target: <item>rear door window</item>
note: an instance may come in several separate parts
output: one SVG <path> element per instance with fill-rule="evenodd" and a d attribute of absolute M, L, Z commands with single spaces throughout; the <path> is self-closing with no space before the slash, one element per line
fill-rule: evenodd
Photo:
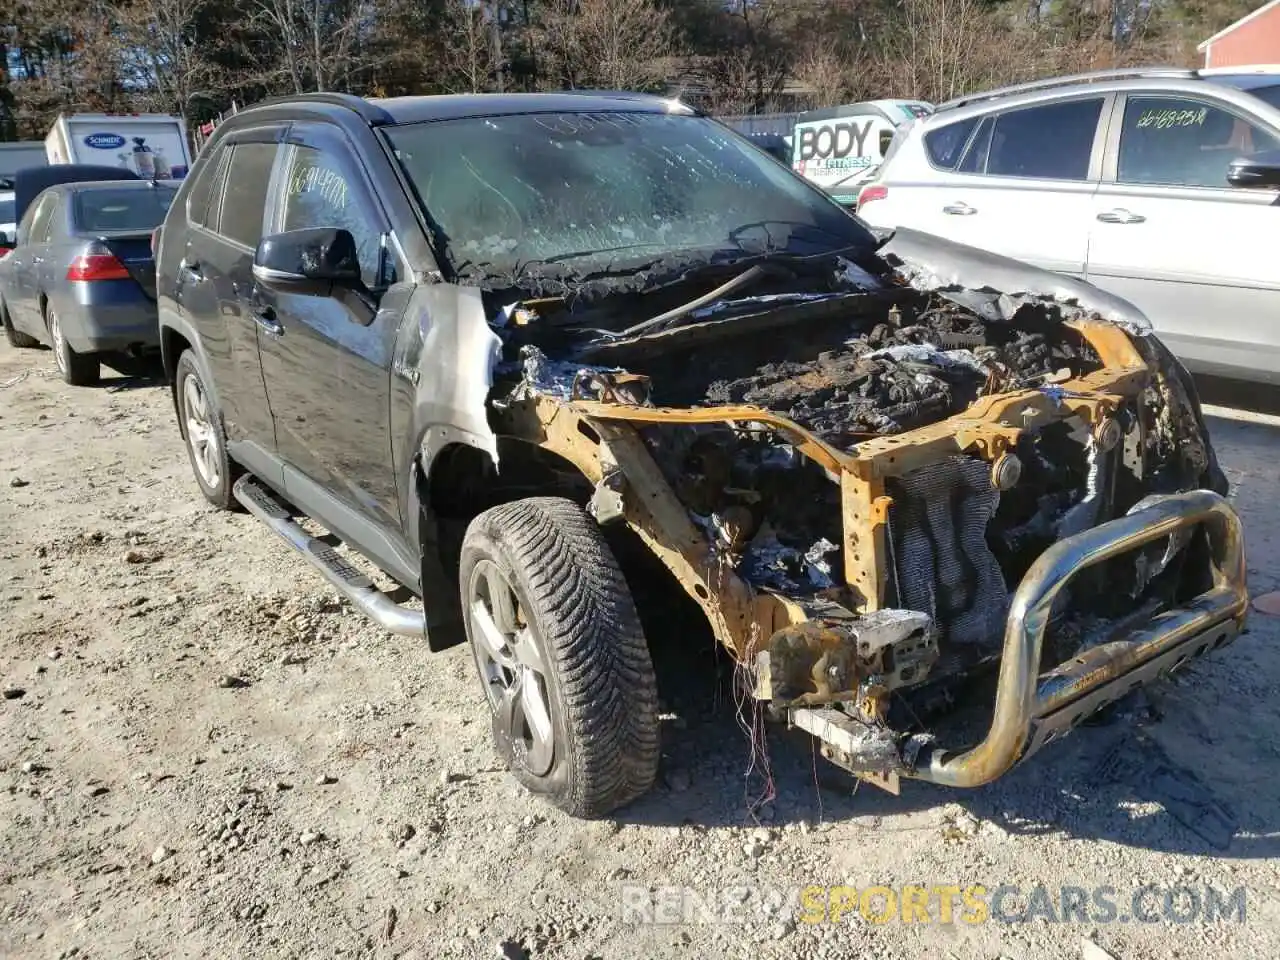
<path fill-rule="evenodd" d="M 228 239 L 249 248 L 255 248 L 261 239 L 271 173 L 278 147 L 277 143 L 245 142 L 233 145 L 227 168 L 226 181 L 216 231 Z"/>
<path fill-rule="evenodd" d="M 75 222 L 79 230 L 89 232 L 114 232 L 118 231 L 149 232 L 162 223 L 176 192 L 173 188 L 157 186 L 144 189 L 105 188 L 76 191 L 73 209 Z"/>
<path fill-rule="evenodd" d="M 996 118 L 986 161 L 987 175 L 1074 181 L 1087 181 L 1094 141 L 1103 104 L 1103 97 L 1047 104 L 1003 113 Z"/>
<path fill-rule="evenodd" d="M 1200 100 L 1168 97 L 1129 97 L 1125 105 L 1117 162 L 1117 179 L 1119 183 L 1227 188 L 1226 172 L 1231 162 L 1238 157 L 1280 148 L 1280 141 L 1264 130 L 1230 112 Z"/>

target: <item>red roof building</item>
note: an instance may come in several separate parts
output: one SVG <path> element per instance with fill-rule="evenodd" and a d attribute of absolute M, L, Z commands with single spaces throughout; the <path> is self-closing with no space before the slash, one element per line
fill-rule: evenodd
<path fill-rule="evenodd" d="M 1204 41 L 1196 49 L 1205 56 L 1204 68 L 1280 63 L 1280 0 L 1271 1 Z"/>

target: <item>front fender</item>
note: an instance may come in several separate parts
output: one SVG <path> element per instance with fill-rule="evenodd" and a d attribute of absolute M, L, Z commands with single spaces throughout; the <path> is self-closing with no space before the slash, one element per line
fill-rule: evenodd
<path fill-rule="evenodd" d="M 421 585 L 427 617 L 429 647 L 434 650 L 452 646 L 463 638 L 456 582 L 442 564 L 438 524 L 429 507 L 428 483 L 433 463 L 444 448 L 461 444 L 481 451 L 497 466 L 498 438 L 489 424 L 487 404 L 496 365 L 501 357 L 502 342 L 489 325 L 479 289 L 440 282 L 419 285 L 408 291 L 392 359 L 391 382 L 392 453 L 400 486 L 400 504 L 407 534 L 421 551 Z"/>
<path fill-rule="evenodd" d="M 913 229 L 897 228 L 878 251 L 918 290 L 938 292 L 974 310 L 989 321 L 1009 321 L 1020 306 L 1029 301 L 1059 306 L 1066 319 L 1085 319 L 1094 316 L 1123 326 L 1136 334 L 1150 331 L 1150 321 L 1138 307 L 1087 282 L 1036 267 L 1025 262 Z"/>

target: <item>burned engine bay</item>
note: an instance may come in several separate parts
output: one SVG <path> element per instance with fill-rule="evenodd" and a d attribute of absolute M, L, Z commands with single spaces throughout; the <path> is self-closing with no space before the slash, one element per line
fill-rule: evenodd
<path fill-rule="evenodd" d="M 1011 594 L 1036 559 L 1054 543 L 1126 512 L 1149 494 L 1223 485 L 1189 383 L 1158 341 L 1028 296 L 1005 318 L 983 317 L 961 297 L 915 289 L 898 279 L 868 288 L 850 284 L 821 289 L 775 286 L 760 294 L 703 302 L 676 322 L 626 326 L 592 304 L 577 313 L 570 298 L 527 301 L 505 311 L 504 362 L 492 396 L 496 408 L 539 400 L 576 407 L 586 416 L 628 421 L 708 548 L 701 562 L 731 569 L 753 595 L 771 595 L 784 610 L 729 644 L 763 669 L 756 695 L 778 706 L 842 703 L 881 732 L 860 744 L 866 756 L 830 756 L 854 771 L 888 770 L 905 734 L 886 732 L 892 702 L 998 661 Z M 1202 578 L 1183 575 L 1197 544 L 1187 538 L 1105 565 L 1078 579 L 1056 617 L 1046 667 L 1114 632 L 1135 609 L 1155 610 L 1201 590 Z M 924 698 L 907 704 L 905 730 L 927 719 Z M 623 463 L 599 485 L 629 473 Z"/>

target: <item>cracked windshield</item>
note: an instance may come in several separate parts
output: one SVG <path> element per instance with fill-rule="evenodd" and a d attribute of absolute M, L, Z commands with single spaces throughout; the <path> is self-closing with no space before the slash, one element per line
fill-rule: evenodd
<path fill-rule="evenodd" d="M 453 268 L 462 276 L 508 276 L 562 266 L 569 274 L 584 275 L 688 252 L 742 254 L 779 251 L 805 255 L 853 246 L 871 249 L 876 241 L 862 225 L 768 157 L 708 118 L 648 113 L 555 113 L 441 121 L 393 129 L 388 135 L 407 176 L 442 233 Z"/>

